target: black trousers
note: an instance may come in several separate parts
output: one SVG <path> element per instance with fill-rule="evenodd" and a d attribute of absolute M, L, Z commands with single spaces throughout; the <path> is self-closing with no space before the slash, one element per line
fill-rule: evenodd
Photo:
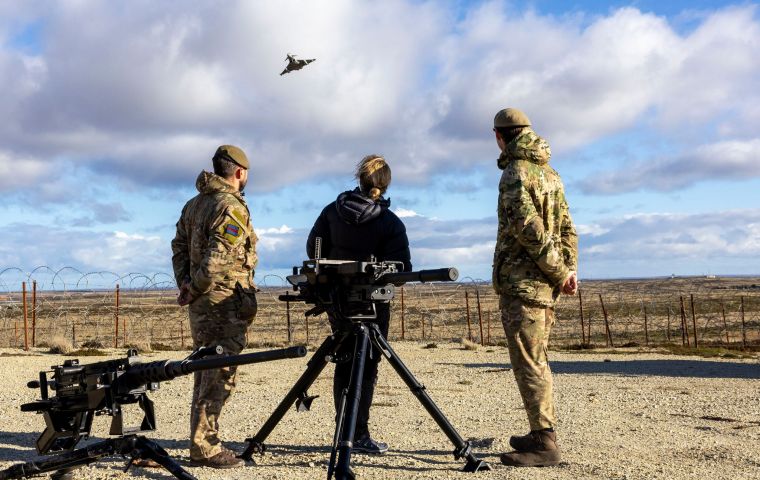
<path fill-rule="evenodd" d="M 358 440 L 369 436 L 368 422 L 370 409 L 377 380 L 378 367 L 382 354 L 370 343 L 370 352 L 366 359 L 361 392 L 354 439 Z M 348 339 L 341 347 L 336 356 L 341 360 L 336 363 L 333 388 L 333 392 L 336 412 L 339 408 L 341 393 L 350 383 L 353 354 L 355 347 L 355 339 Z M 377 325 L 384 338 L 387 338 L 390 316 L 390 304 L 376 304 L 377 318 Z M 335 330 L 334 319 L 330 319 L 333 330 Z"/>

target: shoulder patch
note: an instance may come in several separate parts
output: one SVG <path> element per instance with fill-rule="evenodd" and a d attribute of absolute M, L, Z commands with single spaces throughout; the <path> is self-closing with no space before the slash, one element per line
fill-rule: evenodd
<path fill-rule="evenodd" d="M 227 241 L 233 244 L 237 243 L 242 233 L 242 228 L 240 224 L 233 218 L 227 217 L 224 223 L 220 227 L 222 235 Z"/>

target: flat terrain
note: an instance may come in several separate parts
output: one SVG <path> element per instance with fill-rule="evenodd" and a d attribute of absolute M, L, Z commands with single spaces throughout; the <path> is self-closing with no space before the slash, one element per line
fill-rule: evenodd
<path fill-rule="evenodd" d="M 382 457 L 353 456 L 353 466 L 360 479 L 438 479 L 442 478 L 517 479 L 760 479 L 760 363 L 759 359 L 710 359 L 624 351 L 587 353 L 551 352 L 559 417 L 559 436 L 565 462 L 555 469 L 510 469 L 499 464 L 498 453 L 507 450 L 509 434 L 527 432 L 527 424 L 504 347 L 493 347 L 465 350 L 457 343 L 439 343 L 438 348 L 424 348 L 426 343 L 394 342 L 394 347 L 463 437 L 473 439 L 495 470 L 474 475 L 457 472 L 462 464 L 451 457 L 452 446 L 385 361 L 382 365 L 371 421 L 374 436 L 389 443 L 392 451 Z M 333 427 L 330 366 L 309 393 L 320 395 L 309 413 L 289 412 L 268 439 L 269 451 L 245 468 L 224 472 L 188 467 L 198 479 L 304 479 L 325 478 Z M 0 468 L 36 457 L 32 445 L 43 426 L 42 417 L 18 411 L 20 403 L 34 400 L 38 392 L 24 386 L 41 370 L 71 357 L 37 354 L 18 356 L 19 350 L 0 350 L 0 372 L 6 384 L 0 392 Z M 246 437 L 254 434 L 304 369 L 307 358 L 241 367 L 237 391 L 221 417 L 221 431 L 229 447 L 241 451 Z M 152 396 L 157 408 L 158 430 L 148 434 L 188 466 L 187 439 L 191 378 L 185 377 L 166 383 Z M 121 473 L 122 459 L 110 459 L 77 471 L 76 479 L 127 478 L 173 478 L 163 470 L 135 469 L 129 474 Z M 106 437 L 109 417 L 95 418 L 94 436 Z M 148 355 L 150 359 L 181 358 L 182 352 L 161 352 Z M 81 363 L 101 360 L 106 357 L 87 357 Z"/>

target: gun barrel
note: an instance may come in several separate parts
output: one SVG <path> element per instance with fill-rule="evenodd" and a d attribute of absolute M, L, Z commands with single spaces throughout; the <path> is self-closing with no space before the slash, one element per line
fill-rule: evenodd
<path fill-rule="evenodd" d="M 453 268 L 445 268 L 407 272 L 390 273 L 383 275 L 380 279 L 381 281 L 395 284 L 399 284 L 411 282 L 451 281 L 457 280 L 458 276 L 458 269 L 451 267 Z"/>
<path fill-rule="evenodd" d="M 188 367 L 188 373 L 197 371 L 256 363 L 278 360 L 282 359 L 304 357 L 307 349 L 303 346 L 290 347 L 290 348 L 238 355 L 207 358 L 193 361 Z"/>
<path fill-rule="evenodd" d="M 119 378 L 120 385 L 128 390 L 150 382 L 159 382 L 169 380 L 198 371 L 257 363 L 290 358 L 302 357 L 306 355 L 306 349 L 303 345 L 289 348 L 260 352 L 180 361 L 158 361 L 134 365 Z"/>

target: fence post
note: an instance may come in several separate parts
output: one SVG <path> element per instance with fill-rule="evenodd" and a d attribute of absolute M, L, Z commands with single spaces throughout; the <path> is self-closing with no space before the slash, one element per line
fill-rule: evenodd
<path fill-rule="evenodd" d="M 22 282 L 22 296 L 23 310 L 24 332 L 24 350 L 27 351 L 29 350 L 28 335 L 28 318 L 27 301 L 26 282 Z"/>
<path fill-rule="evenodd" d="M 692 315 L 693 324 L 694 344 L 694 348 L 698 348 L 698 342 L 696 320 L 695 311 L 694 298 L 693 294 L 690 294 L 691 313 Z"/>
<path fill-rule="evenodd" d="M 744 296 L 741 296 L 740 299 L 741 303 L 740 304 L 741 322 L 742 326 L 742 348 L 746 350 L 746 346 L 747 341 L 746 336 L 745 311 Z"/>
<path fill-rule="evenodd" d="M 309 343 L 309 325 L 308 316 L 305 315 L 305 321 L 306 339 L 306 344 L 308 347 Z"/>
<path fill-rule="evenodd" d="M 405 338 L 405 313 L 404 288 L 402 285 L 401 290 L 401 339 L 404 340 Z"/>
<path fill-rule="evenodd" d="M 424 313 L 422 313 L 420 314 L 421 322 L 421 326 L 422 340 L 425 340 L 425 325 L 424 321 L 425 321 L 424 317 Z"/>
<path fill-rule="evenodd" d="M 599 297 L 603 313 L 605 323 L 605 327 L 607 338 L 607 346 L 614 347 L 613 341 L 612 340 L 611 333 L 608 320 L 608 316 L 605 305 L 602 298 L 602 294 L 599 294 Z"/>
<path fill-rule="evenodd" d="M 117 282 L 115 293 L 115 325 L 114 344 L 114 348 L 118 348 L 119 326 L 119 309 L 120 291 L 120 287 Z"/>
<path fill-rule="evenodd" d="M 688 327 L 686 319 L 685 308 L 683 298 L 683 296 L 679 296 L 680 300 L 681 318 L 682 346 L 690 346 L 690 342 L 688 334 Z"/>
<path fill-rule="evenodd" d="M 290 303 L 287 299 L 286 302 L 286 309 L 287 331 L 287 341 L 288 345 L 291 345 L 292 341 L 292 331 L 291 320 L 290 307 Z"/>
<path fill-rule="evenodd" d="M 648 322 L 647 309 L 646 304 L 643 305 L 644 313 L 644 326 L 645 340 L 645 344 L 647 347 L 649 343 L 648 330 Z"/>
<path fill-rule="evenodd" d="M 32 291 L 32 347 L 36 347 L 36 299 L 37 283 L 34 279 L 32 286 L 33 290 Z"/>
<path fill-rule="evenodd" d="M 76 319 L 73 319 L 72 322 L 72 347 L 76 347 Z"/>
<path fill-rule="evenodd" d="M 584 321 L 583 304 L 582 296 L 580 288 L 579 290 L 578 288 L 579 305 L 581 325 L 581 329 L 582 339 L 581 345 L 585 345 L 586 343 L 586 338 Z"/>
<path fill-rule="evenodd" d="M 487 342 L 490 346 L 492 344 L 491 341 L 491 313 L 490 311 L 486 313 L 487 325 Z"/>
<path fill-rule="evenodd" d="M 185 347 L 184 327 L 184 319 L 180 320 L 180 332 L 181 348 L 184 349 Z"/>
<path fill-rule="evenodd" d="M 726 341 L 726 346 L 730 346 L 729 334 L 728 329 L 725 312 L 725 306 L 723 302 L 721 300 L 721 309 L 723 322 L 724 326 Z"/>
<path fill-rule="evenodd" d="M 483 333 L 482 313 L 480 299 L 479 295 L 479 291 L 476 287 L 476 296 L 478 315 L 480 333 L 481 345 L 485 347 L 485 339 Z"/>
<path fill-rule="evenodd" d="M 667 342 L 671 342 L 671 331 L 670 333 L 671 325 L 671 321 L 670 312 L 671 310 L 670 303 L 668 303 L 667 308 L 667 319 L 666 338 Z"/>
<path fill-rule="evenodd" d="M 466 309 L 466 316 L 468 335 L 468 340 L 472 341 L 472 337 L 471 324 L 470 317 L 469 300 L 468 291 L 465 291 Z"/>

